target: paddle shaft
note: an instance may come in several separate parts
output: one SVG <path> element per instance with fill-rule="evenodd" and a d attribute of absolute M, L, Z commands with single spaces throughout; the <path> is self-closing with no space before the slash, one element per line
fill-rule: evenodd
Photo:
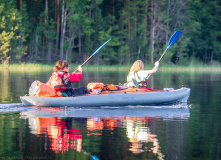
<path fill-rule="evenodd" d="M 166 49 L 158 61 L 160 62 L 163 57 L 166 53 L 168 49 Z"/>
<path fill-rule="evenodd" d="M 94 55 L 91 55 L 81 66 L 81 67 L 85 65 Z M 74 71 L 74 73 L 78 72 L 78 69 Z"/>
<path fill-rule="evenodd" d="M 85 65 L 94 55 L 91 55 L 81 66 L 81 67 Z"/>
<path fill-rule="evenodd" d="M 110 39 L 107 41 L 102 45 L 89 57 L 81 66 L 81 67 L 87 63 L 93 56 L 97 54 L 100 49 L 107 43 L 112 39 Z M 78 69 L 73 72 L 75 73 L 79 70 Z"/>

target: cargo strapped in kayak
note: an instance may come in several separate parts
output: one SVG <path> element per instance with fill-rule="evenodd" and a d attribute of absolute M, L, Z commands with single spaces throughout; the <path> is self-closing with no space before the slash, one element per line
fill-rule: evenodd
<path fill-rule="evenodd" d="M 125 89 L 124 87 L 117 85 L 112 84 L 108 84 L 104 85 L 103 83 L 97 82 L 92 82 L 87 85 L 87 89 L 91 92 L 93 92 L 93 90 L 95 90 L 99 89 L 103 91 L 116 91 Z"/>
<path fill-rule="evenodd" d="M 114 91 L 120 90 L 120 88 L 115 85 L 111 84 L 107 84 L 106 86 L 105 84 L 105 88 L 104 86 L 105 90 Z"/>
<path fill-rule="evenodd" d="M 29 89 L 29 95 L 32 96 L 47 97 L 59 97 L 63 96 L 61 94 L 61 92 L 56 92 L 56 90 L 48 85 L 41 82 L 37 80 L 35 81 L 31 84 L 31 85 Z"/>
<path fill-rule="evenodd" d="M 105 85 L 102 83 L 96 82 L 92 82 L 88 84 L 87 87 L 87 88 L 90 92 L 94 90 L 95 89 L 102 89 L 103 90 Z"/>

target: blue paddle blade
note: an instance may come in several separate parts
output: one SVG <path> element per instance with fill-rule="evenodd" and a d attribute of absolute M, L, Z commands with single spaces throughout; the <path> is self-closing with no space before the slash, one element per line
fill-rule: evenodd
<path fill-rule="evenodd" d="M 102 45 L 92 54 L 93 56 L 96 55 L 99 50 L 107 43 L 112 39 L 110 39 L 107 41 Z"/>
<path fill-rule="evenodd" d="M 92 155 L 92 160 L 99 160 L 97 156 L 96 155 Z"/>
<path fill-rule="evenodd" d="M 175 32 L 170 39 L 168 44 L 167 49 L 169 49 L 179 37 L 182 32 L 182 31 L 179 30 Z"/>

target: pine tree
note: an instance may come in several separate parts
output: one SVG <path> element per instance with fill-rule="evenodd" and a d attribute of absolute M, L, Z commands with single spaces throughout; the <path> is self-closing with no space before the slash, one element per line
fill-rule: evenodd
<path fill-rule="evenodd" d="M 13 1 L 1 1 L 0 4 L 0 16 L 1 22 L 0 31 L 1 37 L 0 35 L 1 50 L 0 57 L 3 63 L 5 63 L 10 60 L 15 62 L 16 60 L 20 60 L 21 57 L 25 52 L 27 48 L 23 44 L 24 41 L 25 43 L 25 30 L 23 26 L 22 25 L 22 18 L 21 14 L 17 10 L 12 7 L 16 4 L 14 4 Z"/>

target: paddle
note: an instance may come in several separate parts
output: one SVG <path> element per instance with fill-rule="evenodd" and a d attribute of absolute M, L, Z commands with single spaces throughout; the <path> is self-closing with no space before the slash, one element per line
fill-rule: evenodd
<path fill-rule="evenodd" d="M 164 55 L 165 55 L 167 51 L 174 43 L 178 38 L 182 32 L 182 31 L 177 30 L 171 37 L 169 41 L 168 45 L 166 49 L 158 61 L 160 62 L 160 61 Z"/>
<path fill-rule="evenodd" d="M 81 66 L 81 67 L 87 63 L 93 56 L 95 56 L 102 47 L 112 39 L 110 39 L 103 44 L 90 56 Z M 78 69 L 73 72 L 75 73 L 79 70 Z"/>
<path fill-rule="evenodd" d="M 183 31 L 177 30 L 171 37 L 169 41 L 168 45 L 166 49 L 158 61 L 160 62 L 163 57 L 166 53 L 167 51 L 174 43 L 179 37 L 182 32 Z M 150 73 L 146 79 L 148 80 L 151 75 Z"/>

